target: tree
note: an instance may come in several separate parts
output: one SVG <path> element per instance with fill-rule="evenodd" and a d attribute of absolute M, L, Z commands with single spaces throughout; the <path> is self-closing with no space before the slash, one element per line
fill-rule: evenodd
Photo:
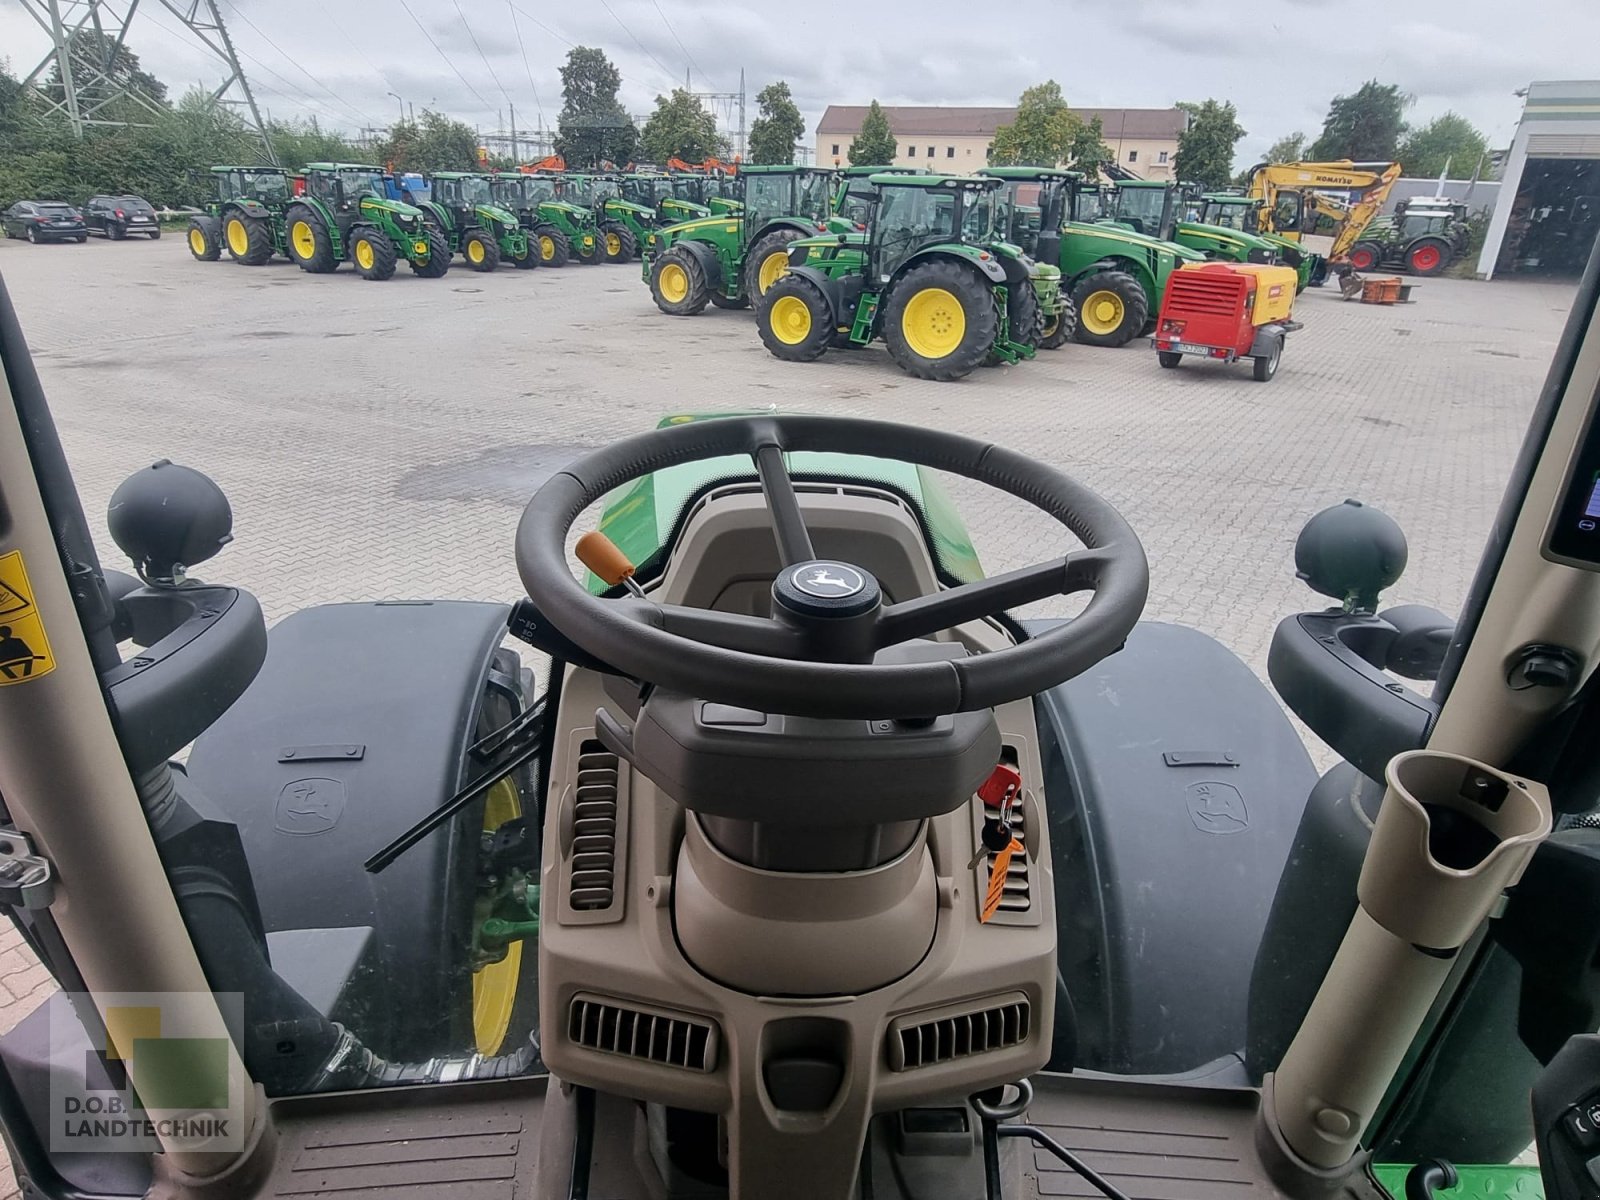
<path fill-rule="evenodd" d="M 804 121 L 798 108 L 793 101 L 789 85 L 781 80 L 764 87 L 757 95 L 758 115 L 752 124 L 749 136 L 749 161 L 756 164 L 785 164 L 794 162 L 795 144 L 804 133 Z"/>
<path fill-rule="evenodd" d="M 892 163 L 897 153 L 897 142 L 890 128 L 886 113 L 877 100 L 873 99 L 863 120 L 862 127 L 848 148 L 848 160 L 851 165 L 887 165 Z"/>
<path fill-rule="evenodd" d="M 1020 98 L 1015 120 L 1010 124 L 997 127 L 989 158 L 994 165 L 1021 165 L 1055 167 L 1070 157 L 1084 123 L 1067 106 L 1060 87 L 1053 79 L 1024 90 Z"/>
<path fill-rule="evenodd" d="M 1465 178 L 1477 169 L 1488 152 L 1487 139 L 1468 120 L 1451 111 L 1410 132 L 1406 137 L 1399 151 L 1399 159 L 1407 176 L 1418 177 L 1437 177 L 1448 168 L 1458 177 Z"/>
<path fill-rule="evenodd" d="M 1271 145 L 1266 153 L 1265 161 L 1273 164 L 1290 163 L 1303 161 L 1305 154 L 1306 135 L 1298 130 L 1280 138 Z"/>
<path fill-rule="evenodd" d="M 620 73 L 601 49 L 579 46 L 569 51 L 566 64 L 560 69 L 564 102 L 558 118 L 555 151 L 574 167 L 591 167 L 602 163 L 625 164 L 634 159 L 639 134 L 617 97 L 621 81 Z"/>
<path fill-rule="evenodd" d="M 1104 141 L 1102 118 L 1096 116 L 1087 124 L 1079 122 L 1080 127 L 1073 139 L 1065 159 L 1072 169 L 1083 172 L 1090 180 L 1096 179 L 1103 165 L 1114 161 L 1115 153 Z"/>
<path fill-rule="evenodd" d="M 1235 145 L 1247 132 L 1238 124 L 1236 108 L 1232 103 L 1208 99 L 1198 104 L 1182 102 L 1177 106 L 1189 114 L 1189 125 L 1179 136 L 1173 172 L 1180 181 L 1198 183 L 1209 189 L 1225 187 L 1231 182 Z"/>
<path fill-rule="evenodd" d="M 1402 93 L 1397 85 L 1385 85 L 1373 80 L 1365 83 L 1353 94 L 1336 96 L 1331 103 L 1321 134 L 1310 150 L 1311 159 L 1317 161 L 1348 159 L 1356 161 L 1387 161 L 1395 159 L 1405 129 L 1404 110 L 1412 101 L 1412 97 Z"/>
<path fill-rule="evenodd" d="M 426 108 L 417 121 L 396 121 L 390 128 L 389 136 L 376 149 L 375 154 L 362 153 L 361 158 L 377 157 L 380 163 L 398 172 L 428 172 L 444 170 L 468 171 L 478 168 L 477 139 L 471 127 Z"/>
<path fill-rule="evenodd" d="M 268 127 L 268 134 L 279 162 L 295 168 L 308 162 L 360 162 L 374 157 L 372 151 L 355 147 L 343 135 L 322 129 L 314 121 L 306 122 L 272 121 Z"/>
<path fill-rule="evenodd" d="M 657 95 L 655 108 L 640 132 L 640 146 L 645 159 L 660 164 L 674 157 L 697 163 L 708 157 L 727 157 L 727 142 L 718 134 L 714 116 L 692 92 L 675 88 L 669 97 Z"/>

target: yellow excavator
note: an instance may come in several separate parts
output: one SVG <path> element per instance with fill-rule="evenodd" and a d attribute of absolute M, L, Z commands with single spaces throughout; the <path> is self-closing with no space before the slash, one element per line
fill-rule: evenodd
<path fill-rule="evenodd" d="M 1319 163 L 1259 164 L 1250 170 L 1247 197 L 1262 201 L 1257 213 L 1258 231 L 1298 242 L 1317 216 L 1328 216 L 1336 222 L 1335 240 L 1327 257 L 1334 266 L 1353 266 L 1349 254 L 1371 222 L 1377 216 L 1402 170 L 1399 163 L 1358 163 L 1349 160 Z M 1336 191 L 1355 194 L 1349 202 L 1328 194 Z"/>

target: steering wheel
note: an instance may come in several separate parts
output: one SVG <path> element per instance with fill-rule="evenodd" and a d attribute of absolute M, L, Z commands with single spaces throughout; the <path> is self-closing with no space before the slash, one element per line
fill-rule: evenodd
<path fill-rule="evenodd" d="M 517 564 L 526 591 L 551 624 L 584 651 L 639 680 L 688 696 L 775 713 L 841 719 L 923 719 L 986 708 L 1032 695 L 1077 675 L 1120 647 L 1142 612 L 1148 589 L 1147 559 L 1133 530 L 1112 506 L 1088 488 L 1030 457 L 967 437 L 895 423 L 819 416 L 765 415 L 689 422 L 624 439 L 577 460 L 542 485 L 524 511 L 516 536 Z M 1041 563 L 920 597 L 885 604 L 875 579 L 859 565 L 817 559 L 783 455 L 804 450 L 893 458 L 969 477 L 1027 502 L 1060 521 L 1087 547 Z M 628 480 L 675 465 L 739 453 L 753 458 L 769 512 L 782 565 L 773 586 L 772 617 L 762 618 L 652 602 L 635 596 L 596 598 L 574 578 L 565 553 L 566 537 L 582 510 Z M 911 662 L 900 644 L 1046 597 L 1092 591 L 1087 609 L 1067 623 L 1013 647 L 969 657 Z"/>

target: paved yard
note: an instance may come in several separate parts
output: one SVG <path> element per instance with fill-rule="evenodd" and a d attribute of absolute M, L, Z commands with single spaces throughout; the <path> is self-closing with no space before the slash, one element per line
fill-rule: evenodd
<path fill-rule="evenodd" d="M 1246 369 L 1196 365 L 1163 372 L 1144 342 L 1116 351 L 1071 346 L 1019 367 L 981 371 L 960 384 L 930 384 L 901 375 L 881 348 L 831 354 L 815 365 L 783 364 L 763 350 L 748 314 L 710 309 L 697 319 L 669 319 L 656 311 L 634 268 L 604 267 L 476 275 L 459 267 L 437 282 L 401 273 L 382 286 L 343 272 L 315 278 L 282 263 L 256 269 L 193 262 L 178 237 L 151 243 L 0 247 L 0 269 L 25 326 L 91 521 L 101 524 L 108 496 L 126 473 L 163 456 L 210 472 L 233 501 L 236 542 L 199 573 L 255 591 L 272 620 L 313 602 L 362 598 L 438 596 L 508 600 L 519 594 L 511 543 L 520 509 L 539 482 L 574 452 L 650 426 L 663 411 L 769 406 L 930 424 L 1029 450 L 1081 479 L 1119 506 L 1143 539 L 1153 570 L 1148 616 L 1194 625 L 1218 637 L 1261 673 L 1275 622 L 1319 601 L 1294 578 L 1291 547 L 1302 522 L 1324 506 L 1355 496 L 1392 514 L 1411 539 L 1410 568 L 1387 600 L 1458 609 L 1572 299 L 1570 285 L 1428 280 L 1405 308 L 1342 303 L 1334 289 L 1307 292 L 1277 380 L 1256 385 Z M 961 483 L 957 491 L 987 569 L 999 571 L 1060 552 L 1059 529 L 1019 504 Z M 0 942 L 0 1029 L 9 1028 L 46 990 L 10 935 Z M 107 564 L 127 565 L 103 537 Z"/>

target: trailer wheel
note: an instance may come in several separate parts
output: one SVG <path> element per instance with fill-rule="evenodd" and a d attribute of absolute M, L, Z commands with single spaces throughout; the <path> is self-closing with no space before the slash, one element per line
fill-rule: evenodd
<path fill-rule="evenodd" d="M 1177 352 L 1157 351 L 1158 364 L 1163 368 L 1172 369 L 1179 367 L 1184 356 Z"/>
<path fill-rule="evenodd" d="M 1372 242 L 1359 242 L 1351 249 L 1348 260 L 1350 267 L 1357 271 L 1369 271 L 1374 269 L 1378 266 L 1381 256 L 1381 248 Z"/>
<path fill-rule="evenodd" d="M 1405 257 L 1405 265 L 1410 274 L 1422 276 L 1431 276 L 1439 274 L 1449 265 L 1451 254 L 1448 244 L 1440 239 L 1425 236 L 1408 246 Z"/>
<path fill-rule="evenodd" d="M 1282 343 L 1280 339 L 1274 345 L 1270 354 L 1253 358 L 1253 379 L 1258 382 L 1268 382 L 1275 376 L 1281 359 Z"/>

